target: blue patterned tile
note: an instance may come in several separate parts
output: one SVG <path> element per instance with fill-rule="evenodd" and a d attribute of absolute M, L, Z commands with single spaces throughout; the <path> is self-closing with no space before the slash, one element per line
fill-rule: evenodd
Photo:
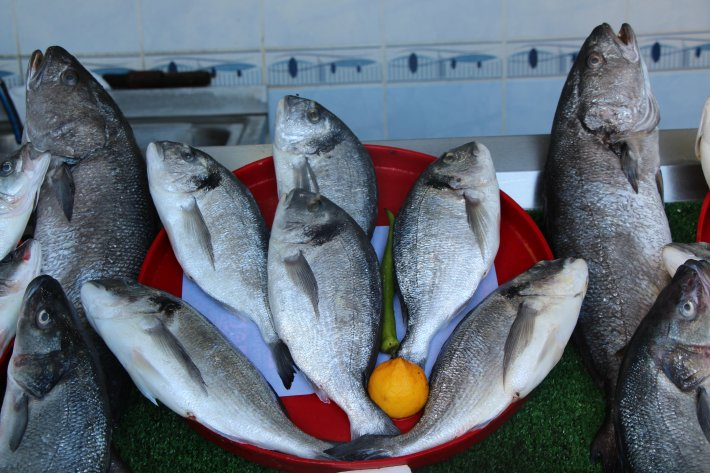
<path fill-rule="evenodd" d="M 258 85 L 262 83 L 261 61 L 259 52 L 243 53 L 164 55 L 146 56 L 145 61 L 146 69 L 161 70 L 165 72 L 170 71 L 185 71 L 206 70 L 210 72 L 212 76 L 211 86 L 220 86 Z"/>
<path fill-rule="evenodd" d="M 506 96 L 505 135 L 536 134 L 546 134 L 550 132 L 555 112 L 566 77 L 533 79 L 514 79 L 506 82 Z"/>
<path fill-rule="evenodd" d="M 676 35 L 661 35 L 653 37 L 642 37 L 638 39 L 644 59 L 649 71 L 696 69 L 710 69 L 710 33 L 702 34 Z"/>
<path fill-rule="evenodd" d="M 502 74 L 501 47 L 497 45 L 488 45 L 481 44 L 466 46 L 444 45 L 432 47 L 390 48 L 387 52 L 388 82 L 412 82 L 438 80 L 460 80 L 501 78 Z"/>
<path fill-rule="evenodd" d="M 261 45 L 260 0 L 205 0 L 197 2 L 190 0 L 141 0 L 141 14 L 145 53 L 158 52 L 246 50 L 259 49 Z"/>
<path fill-rule="evenodd" d="M 558 42 L 552 43 L 545 41 L 526 43 L 509 43 L 509 55 L 507 59 L 507 77 L 535 77 L 566 76 L 570 69 L 583 42 L 581 39 L 579 42 L 574 41 Z"/>
<path fill-rule="evenodd" d="M 479 81 L 477 82 L 464 82 L 390 85 L 386 88 L 388 139 L 406 139 L 498 135 L 502 133 L 502 83 L 495 81 Z"/>
<path fill-rule="evenodd" d="M 366 83 L 382 82 L 381 54 L 379 49 L 331 49 L 329 50 L 305 50 L 274 53 L 267 54 L 267 83 L 271 86 L 293 86 Z"/>
<path fill-rule="evenodd" d="M 300 88 L 284 89 L 286 88 L 270 89 L 268 93 L 270 131 L 272 137 L 276 107 L 280 99 L 286 95 L 299 95 L 318 102 L 335 114 L 350 128 L 361 141 L 385 140 L 384 127 L 384 117 L 383 92 L 381 86 L 369 86 L 347 87 L 340 86 L 336 87 Z"/>

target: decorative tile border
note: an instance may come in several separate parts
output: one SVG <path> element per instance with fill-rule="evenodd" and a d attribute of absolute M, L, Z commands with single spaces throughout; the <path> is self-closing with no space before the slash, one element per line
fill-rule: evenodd
<path fill-rule="evenodd" d="M 274 53 L 267 54 L 267 85 L 278 86 L 333 84 L 373 83 L 382 81 L 382 68 L 380 62 L 380 49 L 363 49 L 359 50 L 310 50 Z"/>
<path fill-rule="evenodd" d="M 204 70 L 209 71 L 212 76 L 211 86 L 220 86 L 258 85 L 262 83 L 261 64 L 260 55 L 257 51 L 252 53 L 240 53 L 177 55 L 145 56 L 146 69 L 181 72 L 188 71 Z"/>
<path fill-rule="evenodd" d="M 444 45 L 436 48 L 424 47 L 407 49 L 403 48 L 393 48 L 387 51 L 388 61 L 388 81 L 397 82 L 447 80 L 493 79 L 501 78 L 503 74 L 499 46 L 474 45 L 468 46 L 448 46 Z"/>
<path fill-rule="evenodd" d="M 659 71 L 697 69 L 710 68 L 710 34 L 704 35 L 670 36 L 644 42 L 641 48 L 643 56 L 649 71 Z"/>

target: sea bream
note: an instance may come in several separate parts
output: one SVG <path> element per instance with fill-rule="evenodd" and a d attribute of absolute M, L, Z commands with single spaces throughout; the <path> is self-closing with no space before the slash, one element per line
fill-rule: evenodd
<path fill-rule="evenodd" d="M 315 101 L 296 96 L 287 95 L 280 100 L 277 106 L 274 128 L 273 155 L 278 194 L 282 197 L 296 187 L 323 195 L 346 211 L 358 224 L 368 236 L 372 235 L 377 215 L 377 185 L 373 162 L 366 149 L 354 134 L 337 116 Z"/>
<path fill-rule="evenodd" d="M 605 23 L 594 29 L 582 46 L 564 85 L 552 127 L 550 147 L 544 171 L 543 186 L 546 234 L 556 257 L 582 257 L 588 262 L 590 275 L 589 289 L 583 305 L 575 338 L 590 371 L 607 397 L 607 417 L 594 442 L 592 453 L 593 459 L 602 459 L 607 470 L 615 469 L 616 455 L 611 410 L 623 351 L 638 325 L 669 280 L 661 258 L 662 248 L 672 240 L 663 204 L 658 137 L 659 110 L 651 90 L 647 71 L 633 31 L 628 24 L 623 24 L 618 35 Z"/>
<path fill-rule="evenodd" d="M 165 292 L 144 286 L 132 281 L 115 279 L 89 281 L 82 287 L 81 296 L 90 322 L 126 369 L 140 391 L 153 403 L 159 401 L 179 415 L 192 419 L 228 439 L 306 458 L 329 458 L 323 452 L 330 444 L 309 436 L 297 428 L 285 414 L 273 390 L 249 360 L 226 340 L 215 326 L 185 302 Z"/>
<path fill-rule="evenodd" d="M 4 258 L 0 263 L 0 358 L 4 354 L 16 331 L 17 321 L 26 289 L 32 280 L 40 274 L 41 248 L 36 240 L 28 239 Z"/>
<path fill-rule="evenodd" d="M 293 381 L 295 367 L 287 346 L 280 340 L 274 328 L 267 292 L 267 255 L 269 233 L 256 201 L 249 190 L 228 170 L 207 154 L 185 144 L 163 141 L 149 144 L 146 152 L 150 192 L 171 243 L 174 253 L 184 272 L 206 293 L 224 305 L 233 313 L 253 321 L 270 349 L 278 372 L 287 390 Z"/>
<path fill-rule="evenodd" d="M 500 196 L 494 167 L 489 150 L 481 143 L 471 142 L 445 153 L 425 170 L 411 189 L 396 218 L 393 239 L 393 252 L 395 275 L 407 312 L 407 328 L 398 355 L 424 367 L 428 356 L 430 342 L 439 330 L 446 326 L 473 295 L 484 276 L 489 272 L 498 250 L 500 238 Z"/>
<path fill-rule="evenodd" d="M 0 159 L 0 260 L 16 247 L 24 232 L 38 199 L 40 189 L 50 162 L 50 155 L 46 153 L 38 153 L 30 145 L 25 144 L 17 151 L 5 157 Z"/>
<path fill-rule="evenodd" d="M 0 415 L 0 472 L 71 472 L 104 473 L 108 470 L 111 429 L 108 401 L 96 356 L 80 327 L 76 312 L 57 281 L 49 276 L 43 275 L 33 280 L 27 288 L 17 326 L 17 334 L 7 374 L 7 385 Z"/>
<path fill-rule="evenodd" d="M 288 346 L 295 361 L 317 390 L 335 402 L 348 415 L 352 439 L 367 433 L 394 434 L 398 431 L 388 416 L 369 399 L 365 386 L 375 362 L 379 344 L 382 300 L 382 290 L 376 254 L 366 234 L 346 212 L 325 197 L 302 189 L 294 189 L 280 199 L 276 210 L 268 251 L 268 283 L 269 299 L 277 332 Z"/>
<path fill-rule="evenodd" d="M 679 267 L 672 281 L 661 293 L 649 313 L 644 319 L 630 342 L 621 367 L 616 400 L 615 419 L 625 470 L 637 472 L 710 472 L 710 262 L 690 260 Z"/>
<path fill-rule="evenodd" d="M 526 272 L 499 287 L 463 318 L 443 347 L 433 369 L 430 381 L 430 395 L 421 418 L 409 432 L 398 436 L 364 436 L 350 443 L 337 446 L 327 452 L 339 458 L 354 460 L 409 455 L 438 446 L 460 436 L 473 429 L 482 427 L 500 414 L 512 403 L 528 395 L 547 375 L 560 359 L 574 328 L 586 290 L 588 277 L 587 266 L 583 260 L 569 258 L 560 260 L 539 262 Z"/>

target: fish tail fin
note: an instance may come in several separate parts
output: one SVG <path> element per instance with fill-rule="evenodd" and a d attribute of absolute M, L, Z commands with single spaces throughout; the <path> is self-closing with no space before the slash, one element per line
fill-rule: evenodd
<path fill-rule="evenodd" d="M 360 460 L 366 460 L 382 458 L 387 458 L 393 456 L 391 452 L 381 443 L 389 437 L 377 435 L 364 435 L 350 442 L 337 445 L 323 452 L 339 460 L 355 461 Z"/>
<path fill-rule="evenodd" d="M 290 389 L 294 378 L 295 372 L 297 368 L 289 349 L 283 341 L 279 340 L 274 343 L 270 344 L 270 349 L 274 360 L 276 364 L 277 371 L 286 389 Z"/>

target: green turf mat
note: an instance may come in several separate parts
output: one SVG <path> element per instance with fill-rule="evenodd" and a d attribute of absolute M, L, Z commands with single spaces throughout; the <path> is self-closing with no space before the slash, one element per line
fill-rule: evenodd
<path fill-rule="evenodd" d="M 602 395 L 584 370 L 580 357 L 575 348 L 569 345 L 559 363 L 545 380 L 533 393 L 517 414 L 486 440 L 442 463 L 422 469 L 427 472 L 577 472 L 599 472 L 601 468 L 590 463 L 588 451 L 591 441 L 602 420 L 604 407 Z M 227 453 L 194 433 L 183 420 L 165 408 L 152 405 L 137 392 L 133 392 L 129 408 L 114 435 L 115 445 L 120 455 L 135 473 L 230 472 L 258 472 L 273 471 Z M 697 222 L 701 206 L 701 202 L 670 203 L 666 207 L 674 242 L 694 242 Z M 541 212 L 531 212 L 535 221 L 540 222 Z"/>

